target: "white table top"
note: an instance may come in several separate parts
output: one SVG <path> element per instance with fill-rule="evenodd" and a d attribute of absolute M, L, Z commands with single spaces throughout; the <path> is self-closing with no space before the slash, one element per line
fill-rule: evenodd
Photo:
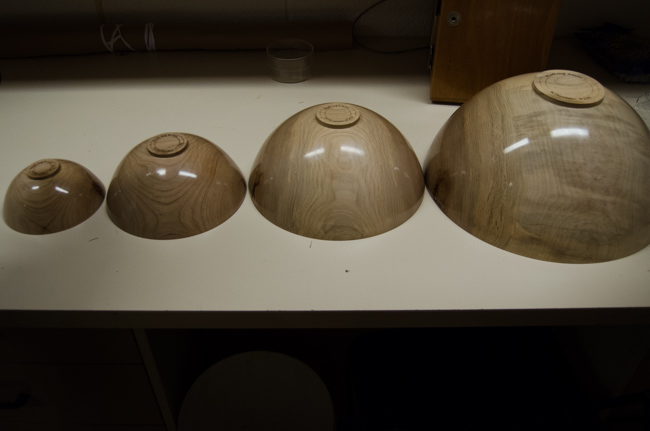
<path fill-rule="evenodd" d="M 327 326 L 558 323 L 597 323 L 600 318 L 623 322 L 650 319 L 650 247 L 624 259 L 598 264 L 573 265 L 544 262 L 508 253 L 472 237 L 446 217 L 427 193 L 420 208 L 410 220 L 390 232 L 368 239 L 339 242 L 315 240 L 291 234 L 270 223 L 258 213 L 248 195 L 235 216 L 211 231 L 189 238 L 165 241 L 141 239 L 119 230 L 108 218 L 105 206 L 83 224 L 56 234 L 31 236 L 18 233 L 0 222 L 0 325 L 27 324 L 32 317 L 38 324 L 86 325 L 166 326 Z M 280 84 L 269 79 L 263 52 L 201 53 L 141 53 L 0 61 L 0 126 L 3 154 L 0 160 L 0 200 L 14 176 L 30 163 L 46 157 L 73 160 L 94 172 L 107 188 L 116 166 L 132 147 L 155 134 L 173 131 L 197 134 L 217 144 L 236 161 L 246 180 L 260 146 L 277 125 L 298 111 L 319 103 L 339 101 L 362 105 L 386 117 L 405 135 L 422 163 L 437 131 L 458 106 L 429 103 L 429 78 L 424 51 L 395 55 L 382 55 L 359 51 L 318 53 L 314 78 L 299 84 Z M 628 88 L 628 100 L 648 89 Z M 548 68 L 567 67 L 560 56 Z M 490 321 L 489 315 L 503 316 Z"/>

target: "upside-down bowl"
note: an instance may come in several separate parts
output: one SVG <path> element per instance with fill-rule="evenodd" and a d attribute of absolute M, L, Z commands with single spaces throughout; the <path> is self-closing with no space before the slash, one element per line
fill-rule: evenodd
<path fill-rule="evenodd" d="M 173 239 L 189 237 L 211 230 L 229 219 L 239 208 L 246 194 L 245 180 L 233 160 L 215 144 L 201 137 L 187 133 L 163 133 L 141 142 L 126 155 L 116 170 L 107 192 L 107 208 L 110 219 L 121 229 L 136 236 L 151 239 Z"/>
<path fill-rule="evenodd" d="M 610 261 L 636 253 L 650 244 L 650 132 L 636 112 L 621 98 L 587 75 L 567 70 L 552 70 L 508 78 L 481 91 L 456 111 L 437 134 L 425 162 L 425 178 L 428 191 L 445 214 L 458 225 L 479 239 L 507 251 L 540 260 L 564 263 L 592 263 Z"/>
<path fill-rule="evenodd" d="M 5 197 L 3 209 L 3 217 L 8 226 L 21 233 L 37 235 L 54 233 L 69 229 L 81 223 L 94 214 L 104 201 L 105 191 L 104 187 L 98 178 L 86 168 L 74 162 L 61 159 L 43 159 L 33 163 L 21 171 L 10 184 Z"/>
<path fill-rule="evenodd" d="M 354 240 L 382 234 L 400 225 L 410 218 L 418 208 L 424 196 L 424 181 L 421 167 L 415 154 L 407 141 L 397 128 L 380 115 L 363 107 L 347 103 L 327 103 L 310 107 L 292 116 L 281 124 L 268 138 L 258 153 L 249 180 L 249 189 L 254 204 L 262 215 L 277 226 L 299 235 L 323 240 Z"/>

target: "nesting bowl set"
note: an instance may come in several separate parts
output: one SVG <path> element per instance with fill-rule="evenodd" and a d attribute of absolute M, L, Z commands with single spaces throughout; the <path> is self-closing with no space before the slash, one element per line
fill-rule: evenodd
<path fill-rule="evenodd" d="M 355 240 L 383 234 L 404 223 L 417 211 L 426 189 L 445 215 L 470 234 L 498 248 L 535 259 L 565 263 L 589 263 L 610 261 L 630 255 L 650 245 L 650 131 L 634 110 L 621 98 L 584 74 L 560 69 L 516 76 L 491 85 L 457 109 L 439 131 L 424 162 L 424 170 L 406 139 L 387 119 L 364 107 L 347 103 L 325 103 L 302 110 L 280 124 L 260 147 L 247 183 L 233 160 L 214 143 L 190 133 L 163 133 L 134 146 L 118 166 L 107 190 L 88 169 L 68 160 L 46 159 L 33 163 L 18 174 L 8 188 L 2 211 L 6 224 L 14 230 L 28 234 L 48 234 L 68 229 L 91 217 L 106 199 L 108 216 L 117 227 L 133 235 L 151 239 L 185 238 L 211 230 L 229 219 L 241 205 L 248 190 L 255 207 L 267 220 L 287 231 L 310 238 L 329 240 Z"/>

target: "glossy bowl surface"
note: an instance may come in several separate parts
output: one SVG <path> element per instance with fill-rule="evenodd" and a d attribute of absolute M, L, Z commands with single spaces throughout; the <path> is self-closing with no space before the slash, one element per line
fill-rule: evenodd
<path fill-rule="evenodd" d="M 152 239 L 172 239 L 188 237 L 205 232 L 223 223 L 235 213 L 242 203 L 246 193 L 245 180 L 233 160 L 217 146 L 204 138 L 187 133 L 163 133 L 140 143 L 127 154 L 116 170 L 107 193 L 107 208 L 109 217 L 121 229 L 136 236 Z"/>
<path fill-rule="evenodd" d="M 268 138 L 258 153 L 249 180 L 249 189 L 255 206 L 265 218 L 283 229 L 306 237 L 329 240 L 353 240 L 379 235 L 396 227 L 408 220 L 419 207 L 425 191 L 422 169 L 413 150 L 400 132 L 388 121 L 376 113 L 363 107 L 346 103 L 326 103 L 308 108 L 294 115 L 281 124 Z"/>
<path fill-rule="evenodd" d="M 8 226 L 21 233 L 38 235 L 59 232 L 78 225 L 93 215 L 102 204 L 105 196 L 105 189 L 99 179 L 83 166 L 71 161 L 60 159 L 43 159 L 33 163 L 21 171 L 10 184 L 5 197 L 3 209 L 3 217 Z"/>
<path fill-rule="evenodd" d="M 631 255 L 650 244 L 650 133 L 641 119 L 625 101 L 587 76 L 573 71 L 544 71 L 510 78 L 488 87 L 458 109 L 438 133 L 425 162 L 425 176 L 427 188 L 435 201 L 448 217 L 469 233 L 495 246 L 514 253 L 541 260 L 566 263 L 591 263 L 608 261 Z"/>

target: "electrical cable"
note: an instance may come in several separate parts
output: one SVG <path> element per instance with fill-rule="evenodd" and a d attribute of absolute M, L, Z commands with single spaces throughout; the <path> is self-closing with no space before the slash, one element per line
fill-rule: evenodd
<path fill-rule="evenodd" d="M 372 52 L 381 53 L 392 54 L 401 53 L 419 50 L 424 49 L 430 49 L 429 45 L 391 51 L 381 50 L 370 47 L 361 42 L 358 38 L 356 34 L 356 28 L 359 21 L 368 13 L 380 5 L 386 2 L 388 0 L 379 0 L 368 7 L 364 10 L 357 16 L 353 22 L 352 27 L 352 37 L 354 42 L 363 48 Z"/>

